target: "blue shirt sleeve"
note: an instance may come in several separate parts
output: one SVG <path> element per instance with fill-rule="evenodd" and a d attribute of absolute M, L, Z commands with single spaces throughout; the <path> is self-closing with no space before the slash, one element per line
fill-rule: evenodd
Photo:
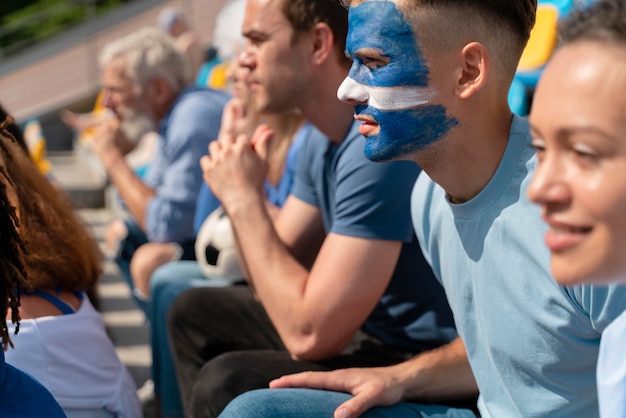
<path fill-rule="evenodd" d="M 163 242 L 175 241 L 180 242 L 194 237 L 193 223 L 198 191 L 202 183 L 202 174 L 199 162 L 202 155 L 206 154 L 209 142 L 217 138 L 221 121 L 221 113 L 228 97 L 220 92 L 212 91 L 203 92 L 197 91 L 185 94 L 176 102 L 169 116 L 165 121 L 162 135 L 163 141 L 160 153 L 149 173 L 149 181 L 154 183 L 157 193 L 149 203 L 146 215 L 146 234 L 150 241 Z"/>
<path fill-rule="evenodd" d="M 383 163 L 375 163 L 366 159 L 364 155 L 365 138 L 358 133 L 358 123 L 355 123 L 343 142 L 339 145 L 333 144 L 318 131 L 310 136 L 303 145 L 300 156 L 293 193 L 298 198 L 321 209 L 326 231 L 348 236 L 364 238 L 394 240 L 410 243 L 413 235 L 410 213 L 410 196 L 412 187 L 420 171 L 419 167 L 412 162 L 402 161 Z"/>
<path fill-rule="evenodd" d="M 220 203 L 206 183 L 202 182 L 196 205 L 196 208 L 194 218 L 194 232 L 196 236 L 204 221 L 213 211 L 219 207 Z"/>

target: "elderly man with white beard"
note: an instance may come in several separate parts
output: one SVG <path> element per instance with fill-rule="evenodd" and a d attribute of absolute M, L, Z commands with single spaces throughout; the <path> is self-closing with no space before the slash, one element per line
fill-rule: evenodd
<path fill-rule="evenodd" d="M 114 114 L 100 125 L 94 134 L 93 151 L 98 156 L 130 215 L 129 219 L 113 221 L 107 232 L 107 251 L 114 254 L 121 271 L 129 286 L 134 289 L 129 269 L 130 261 L 139 247 L 147 243 L 162 243 L 161 250 L 154 256 L 169 259 L 193 259 L 194 251 L 193 218 L 197 195 L 203 182 L 199 161 L 200 157 L 205 154 L 209 143 L 217 137 L 220 128 L 222 111 L 229 95 L 210 89 L 187 86 L 188 68 L 184 58 L 167 35 L 155 28 L 146 28 L 105 45 L 100 57 L 103 91 L 102 104 Z M 156 154 L 145 176 L 140 177 L 126 161 L 125 155 L 143 134 L 151 131 L 158 131 L 159 139 Z M 136 301 L 145 312 L 145 299 L 139 292 L 133 291 Z"/>

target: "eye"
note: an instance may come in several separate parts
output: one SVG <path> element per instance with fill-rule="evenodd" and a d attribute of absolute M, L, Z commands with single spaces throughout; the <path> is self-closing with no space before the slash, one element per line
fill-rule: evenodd
<path fill-rule="evenodd" d="M 360 60 L 364 65 L 373 70 L 386 66 L 389 62 L 389 60 L 384 60 L 379 58 L 365 57 L 360 57 Z"/>
<path fill-rule="evenodd" d="M 593 150 L 588 146 L 584 144 L 575 144 L 572 148 L 572 152 L 578 157 L 586 160 L 595 161 L 598 157 L 598 156 L 594 150 Z"/>
<path fill-rule="evenodd" d="M 545 141 L 539 138 L 533 138 L 532 142 L 531 142 L 530 146 L 534 149 L 538 159 L 539 159 L 540 162 L 545 152 Z"/>
<path fill-rule="evenodd" d="M 381 51 L 374 49 L 369 48 L 365 48 L 360 50 L 355 54 L 355 58 L 361 63 L 370 69 L 373 70 L 386 66 L 390 61 L 388 56 L 382 55 Z"/>

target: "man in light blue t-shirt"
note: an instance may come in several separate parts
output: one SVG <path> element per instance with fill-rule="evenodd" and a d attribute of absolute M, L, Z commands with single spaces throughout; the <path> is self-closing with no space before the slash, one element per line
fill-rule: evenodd
<path fill-rule="evenodd" d="M 427 3 L 369 0 L 352 2 L 346 51 L 355 59 L 349 74 L 337 93 L 344 100 L 355 104 L 356 119 L 364 121 L 360 131 L 367 136 L 365 154 L 372 160 L 410 159 L 424 169 L 413 190 L 411 203 L 413 223 L 425 256 L 445 289 L 460 337 L 441 349 L 425 352 L 400 365 L 374 369 L 354 369 L 325 373 L 311 373 L 286 376 L 271 383 L 273 388 L 306 387 L 338 391 L 272 390 L 252 392 L 238 398 L 225 409 L 224 416 L 279 416 L 356 416 L 377 405 L 364 415 L 374 417 L 476 416 L 473 411 L 424 403 L 462 397 L 479 389 L 478 408 L 482 417 L 592 417 L 598 415 L 595 374 L 601 332 L 623 310 L 626 288 L 585 286 L 566 288 L 556 284 L 549 273 L 549 254 L 542 242 L 545 229 L 537 207 L 526 199 L 526 190 L 536 164 L 526 120 L 513 116 L 507 105 L 507 92 L 535 18 L 536 2 L 525 0 L 498 2 L 479 0 Z"/>
<path fill-rule="evenodd" d="M 301 148 L 292 191 L 274 220 L 265 207 L 261 179 L 265 178 L 267 149 L 271 133 L 262 125 L 253 136 L 229 134 L 226 124 L 201 161 L 206 182 L 222 203 L 231 221 L 250 286 L 191 289 L 181 294 L 172 305 L 167 321 L 186 416 L 216 416 L 233 397 L 246 391 L 266 387 L 272 379 L 291 372 L 395 364 L 418 353 L 446 344 L 457 336 L 443 289 L 425 262 L 411 226 L 410 191 L 420 170 L 416 165 L 402 161 L 376 165 L 363 156 L 365 139 L 353 117 L 353 108 L 337 99 L 336 92 L 351 64 L 344 54 L 348 12 L 339 3 L 326 0 L 248 0 L 242 30 L 247 41 L 238 62 L 247 69 L 258 110 L 280 112 L 295 108 L 314 126 Z"/>

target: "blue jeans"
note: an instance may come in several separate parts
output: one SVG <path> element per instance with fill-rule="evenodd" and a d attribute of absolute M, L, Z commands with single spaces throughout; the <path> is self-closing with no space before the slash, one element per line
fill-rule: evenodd
<path fill-rule="evenodd" d="M 259 389 L 242 394 L 233 400 L 218 417 L 223 418 L 243 418 L 247 417 L 262 418 L 275 418 L 286 417 L 311 418 L 332 417 L 335 410 L 341 404 L 350 399 L 352 395 L 337 392 L 309 389 Z M 469 409 L 454 408 L 442 405 L 403 402 L 392 406 L 372 408 L 362 415 L 363 418 L 477 418 L 476 414 Z"/>
<path fill-rule="evenodd" d="M 151 291 L 151 299 L 148 306 L 148 315 L 151 326 L 152 372 L 155 394 L 160 397 L 162 416 L 168 418 L 183 418 L 183 411 L 168 334 L 167 323 L 167 317 L 170 307 L 177 296 L 187 289 L 194 287 L 225 286 L 231 283 L 220 279 L 206 279 L 202 272 L 198 263 L 194 261 L 179 261 L 166 264 L 155 271 L 151 277 L 150 283 Z"/>
<path fill-rule="evenodd" d="M 126 237 L 121 241 L 119 251 L 115 260 L 121 274 L 131 291 L 133 299 L 141 310 L 145 313 L 148 320 L 150 316 L 148 312 L 149 307 L 147 301 L 137 297 L 134 292 L 134 285 L 130 271 L 130 262 L 135 252 L 140 246 L 149 242 L 145 232 L 132 220 L 124 220 L 128 232 Z M 179 244 L 183 251 L 181 258 L 183 260 L 195 260 L 194 240 L 187 240 Z M 204 277 L 200 271 L 198 278 Z"/>

